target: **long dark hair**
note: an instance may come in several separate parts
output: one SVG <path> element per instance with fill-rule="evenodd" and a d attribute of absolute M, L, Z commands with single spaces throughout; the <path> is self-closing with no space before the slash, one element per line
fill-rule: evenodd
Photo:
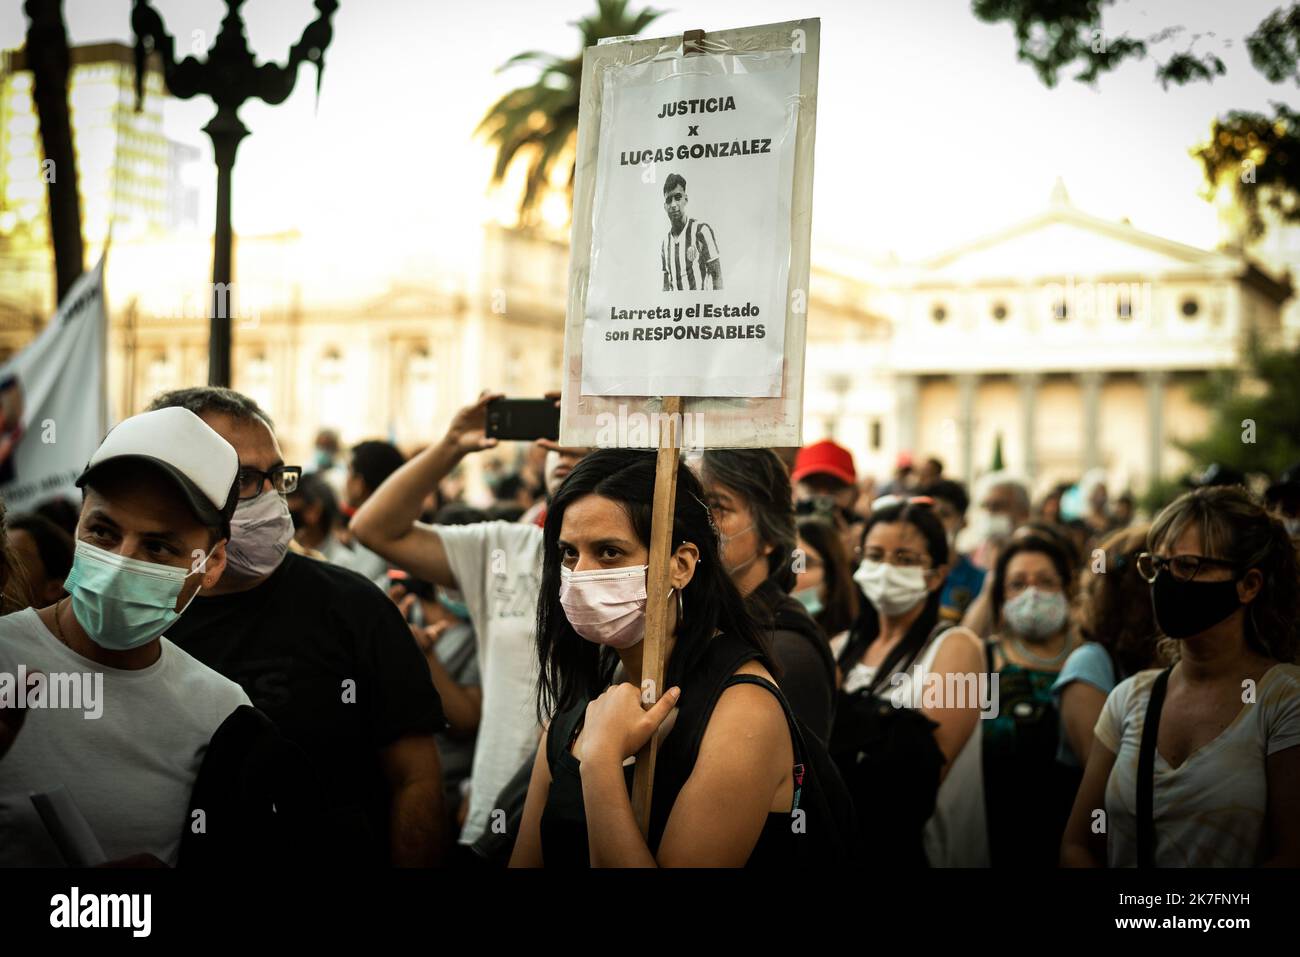
<path fill-rule="evenodd" d="M 852 569 L 839 532 L 832 524 L 819 519 L 811 518 L 797 523 L 798 536 L 821 556 L 823 564 L 823 578 L 826 595 L 822 611 L 814 618 L 828 637 L 833 637 L 852 626 L 859 613 L 860 594 L 852 576 Z"/>
<path fill-rule="evenodd" d="M 564 514 L 572 503 L 592 493 L 617 502 L 625 511 L 639 542 L 649 547 L 656 468 L 656 452 L 605 448 L 586 455 L 572 470 L 550 501 L 545 522 L 542 577 L 538 602 L 537 643 L 540 668 L 537 703 L 538 716 L 542 721 L 597 695 L 609 684 L 618 661 L 617 654 L 583 638 L 574 631 L 559 601 L 561 557 L 559 543 Z M 676 683 L 692 671 L 717 629 L 738 637 L 759 650 L 765 663 L 772 662 L 762 634 L 720 561 L 717 535 L 698 478 L 679 460 L 671 546 L 692 542 L 700 552 L 693 576 L 682 592 L 684 611 L 666 676 L 666 687 Z"/>
<path fill-rule="evenodd" d="M 864 528 L 862 542 L 864 546 L 871 529 L 878 524 L 907 523 L 917 530 L 925 540 L 932 568 L 948 564 L 949 552 L 946 530 L 928 503 L 908 501 L 883 507 L 873 511 Z M 942 585 L 929 592 L 923 609 L 902 640 L 892 649 L 876 672 L 872 687 L 877 687 L 894 672 L 908 669 L 924 648 L 939 619 Z M 878 636 L 880 631 L 879 615 L 873 604 L 864 597 L 860 602 L 860 611 L 841 659 L 841 665 L 845 668 L 863 653 Z"/>

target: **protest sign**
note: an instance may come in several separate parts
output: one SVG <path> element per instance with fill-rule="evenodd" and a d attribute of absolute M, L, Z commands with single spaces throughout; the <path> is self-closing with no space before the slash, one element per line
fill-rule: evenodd
<path fill-rule="evenodd" d="M 789 215 L 801 54 L 786 51 L 756 59 L 752 72 L 734 73 L 709 56 L 648 61 L 605 72 L 592 229 L 594 244 L 584 321 L 583 393 L 596 395 L 779 396 L 781 385 L 789 247 Z"/>
<path fill-rule="evenodd" d="M 661 442 L 655 419 L 665 396 L 682 396 L 682 441 L 686 447 L 761 447 L 800 444 L 819 25 L 818 19 L 707 33 L 690 52 L 681 37 L 625 41 L 589 47 L 584 57 L 573 224 L 560 442 L 565 445 L 657 448 Z"/>
<path fill-rule="evenodd" d="M 758 447 L 800 444 L 819 22 L 813 19 L 707 34 L 693 30 L 678 38 L 603 43 L 584 52 L 575 189 L 560 442 L 565 446 L 658 448 L 647 573 L 647 593 L 666 592 L 680 446 Z M 661 695 L 669 619 L 662 603 L 650 603 L 642 652 L 641 702 L 649 708 Z M 643 835 L 648 835 L 658 733 L 637 755 L 630 804 Z M 626 428 L 628 421 L 649 415 L 648 426 Z"/>

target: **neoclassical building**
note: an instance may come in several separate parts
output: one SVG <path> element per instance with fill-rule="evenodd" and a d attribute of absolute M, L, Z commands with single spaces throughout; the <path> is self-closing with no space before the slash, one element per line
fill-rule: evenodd
<path fill-rule="evenodd" d="M 999 441 L 1005 466 L 1028 478 L 1036 491 L 1096 468 L 1105 470 L 1111 489 L 1142 491 L 1153 480 L 1172 477 L 1187 464 L 1175 442 L 1202 433 L 1209 413 L 1193 401 L 1190 391 L 1210 370 L 1239 367 L 1250 334 L 1275 342 L 1283 335 L 1281 313 L 1291 294 L 1289 276 L 1274 277 L 1240 252 L 1203 250 L 1091 215 L 1073 205 L 1059 182 L 1046 208 L 1036 215 L 915 265 L 877 272 L 860 286 L 865 325 L 888 320 L 888 335 L 867 345 L 813 320 L 810 332 L 806 437 L 834 433 L 876 475 L 888 475 L 900 451 L 942 459 L 951 475 L 971 481 L 989 470 Z"/>
<path fill-rule="evenodd" d="M 832 436 L 853 450 L 860 472 L 886 477 L 901 452 L 942 458 L 949 474 L 972 481 L 989 470 L 998 442 L 1007 466 L 1027 477 L 1036 492 L 1095 467 L 1105 470 L 1112 490 L 1143 491 L 1154 477 L 1172 477 L 1187 464 L 1174 442 L 1201 432 L 1209 414 L 1191 399 L 1191 388 L 1212 370 L 1239 366 L 1248 334 L 1281 337 L 1281 312 L 1291 296 L 1289 277 L 1268 274 L 1242 253 L 1199 249 L 1093 216 L 1073 206 L 1061 187 L 1041 213 L 920 264 L 818 260 L 813 267 L 805 377 L 804 440 Z M 569 253 L 563 239 L 487 226 L 473 276 L 384 277 L 351 286 L 297 233 L 238 239 L 233 383 L 271 411 L 288 458 L 306 460 L 318 429 L 334 427 L 346 443 L 388 436 L 409 450 L 439 437 L 457 408 L 488 387 L 515 396 L 538 396 L 560 384 Z M 135 413 L 161 390 L 205 382 L 207 365 L 206 282 L 211 255 L 209 237 L 194 233 L 116 243 L 109 259 L 110 399 L 114 419 Z M 39 330 L 41 306 L 7 282 L 0 289 L 0 349 L 17 350 Z"/>

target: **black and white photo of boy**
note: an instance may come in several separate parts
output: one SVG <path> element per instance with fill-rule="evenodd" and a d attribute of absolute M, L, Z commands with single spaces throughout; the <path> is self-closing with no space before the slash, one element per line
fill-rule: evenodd
<path fill-rule="evenodd" d="M 670 231 L 661 243 L 661 267 L 664 291 L 707 289 L 719 290 L 723 288 L 720 254 L 716 236 L 711 225 L 687 216 L 686 180 L 679 174 L 670 173 L 664 183 L 664 207 L 670 223 Z"/>

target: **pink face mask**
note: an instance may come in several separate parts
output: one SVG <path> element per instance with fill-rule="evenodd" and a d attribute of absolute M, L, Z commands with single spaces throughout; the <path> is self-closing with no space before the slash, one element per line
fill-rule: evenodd
<path fill-rule="evenodd" d="M 596 569 L 576 573 L 562 565 L 559 599 L 567 617 L 576 632 L 586 640 L 618 649 L 630 648 L 643 640 L 645 631 L 646 582 L 647 564 L 610 569 Z"/>

